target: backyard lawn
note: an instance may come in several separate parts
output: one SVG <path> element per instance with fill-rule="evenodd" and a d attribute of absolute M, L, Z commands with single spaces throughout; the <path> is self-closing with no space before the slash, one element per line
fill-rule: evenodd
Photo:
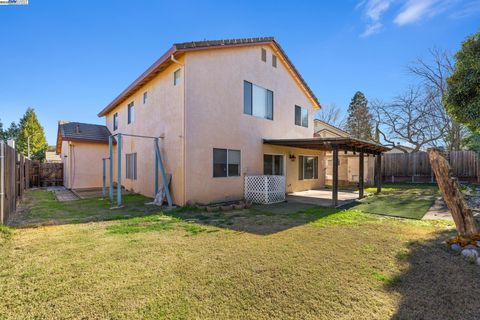
<path fill-rule="evenodd" d="M 381 189 L 383 193 L 363 199 L 357 209 L 365 212 L 383 215 L 415 219 L 422 219 L 439 195 L 437 186 L 433 184 L 387 184 Z M 377 188 L 367 188 L 365 192 L 375 192 Z"/>
<path fill-rule="evenodd" d="M 221 213 L 210 213 L 184 208 L 162 213 L 157 208 L 143 205 L 150 200 L 137 195 L 125 196 L 125 208 L 111 211 L 107 201 L 98 199 L 59 203 L 46 191 L 31 191 L 26 194 L 26 207 L 15 220 L 16 228 L 0 228 L 0 319 L 56 319 L 60 318 L 93 319 L 265 319 L 270 318 L 285 319 L 478 319 L 480 283 L 480 268 L 453 255 L 441 241 L 452 235 L 451 225 L 447 222 L 410 220 L 367 214 L 354 207 L 346 210 L 318 208 L 292 203 Z"/>

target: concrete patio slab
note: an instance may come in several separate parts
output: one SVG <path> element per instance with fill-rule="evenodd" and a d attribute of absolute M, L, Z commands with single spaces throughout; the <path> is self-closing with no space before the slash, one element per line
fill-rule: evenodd
<path fill-rule="evenodd" d="M 65 188 L 61 188 L 57 187 L 57 188 L 50 191 L 54 192 L 55 196 L 58 201 L 63 202 L 79 200 L 79 197 L 78 197 L 71 191 Z"/>
<path fill-rule="evenodd" d="M 291 193 L 287 195 L 287 201 L 292 202 L 297 202 L 319 206 L 330 207 L 332 203 L 332 191 L 327 189 L 317 189 L 315 190 L 310 190 L 295 192 Z M 358 199 L 358 192 L 346 191 L 338 191 L 338 206 L 342 206 L 355 201 Z"/>

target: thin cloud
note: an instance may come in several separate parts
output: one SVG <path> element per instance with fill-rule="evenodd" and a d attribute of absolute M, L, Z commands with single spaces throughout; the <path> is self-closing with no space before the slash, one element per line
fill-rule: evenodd
<path fill-rule="evenodd" d="M 364 0 L 357 5 L 357 9 L 359 8 L 363 8 L 363 14 L 367 22 L 366 27 L 364 31 L 361 35 L 363 37 L 367 37 L 374 34 L 379 32 L 382 28 L 382 24 L 380 21 L 384 12 L 386 12 L 390 6 L 393 0 Z"/>
<path fill-rule="evenodd" d="M 359 35 L 362 37 L 368 37 L 381 31 L 384 27 L 384 22 L 386 14 L 391 12 L 393 17 L 393 23 L 400 27 L 424 20 L 442 14 L 447 17 L 453 19 L 458 19 L 480 13 L 480 0 L 362 0 L 354 8 L 362 10 L 362 15 L 365 22 L 365 30 Z"/>
<path fill-rule="evenodd" d="M 436 15 L 445 11 L 449 6 L 453 5 L 457 1 L 447 0 L 442 1 L 440 0 L 409 0 L 404 6 L 398 15 L 394 18 L 394 23 L 399 26 L 403 26 L 412 23 L 416 22 L 426 17 L 432 17 Z"/>

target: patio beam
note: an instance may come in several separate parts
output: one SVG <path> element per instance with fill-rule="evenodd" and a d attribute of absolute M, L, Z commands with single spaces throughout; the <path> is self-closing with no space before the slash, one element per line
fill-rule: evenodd
<path fill-rule="evenodd" d="M 362 151 L 360 151 L 359 156 L 359 199 L 362 199 L 364 196 L 364 152 Z"/>
<path fill-rule="evenodd" d="M 338 146 L 334 145 L 333 148 L 333 160 L 332 177 L 333 181 L 332 182 L 332 207 L 336 207 L 338 203 L 338 161 L 339 163 L 338 154 Z"/>

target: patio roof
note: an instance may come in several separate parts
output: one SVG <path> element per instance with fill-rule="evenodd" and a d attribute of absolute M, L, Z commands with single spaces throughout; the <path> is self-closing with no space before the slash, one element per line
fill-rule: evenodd
<path fill-rule="evenodd" d="M 380 154 L 389 150 L 389 148 L 379 144 L 358 139 L 347 137 L 331 137 L 327 138 L 313 137 L 315 138 L 297 139 L 263 139 L 264 144 L 294 147 L 299 148 L 330 151 L 336 148 L 339 150 L 360 152 L 362 151 L 367 154 Z"/>

